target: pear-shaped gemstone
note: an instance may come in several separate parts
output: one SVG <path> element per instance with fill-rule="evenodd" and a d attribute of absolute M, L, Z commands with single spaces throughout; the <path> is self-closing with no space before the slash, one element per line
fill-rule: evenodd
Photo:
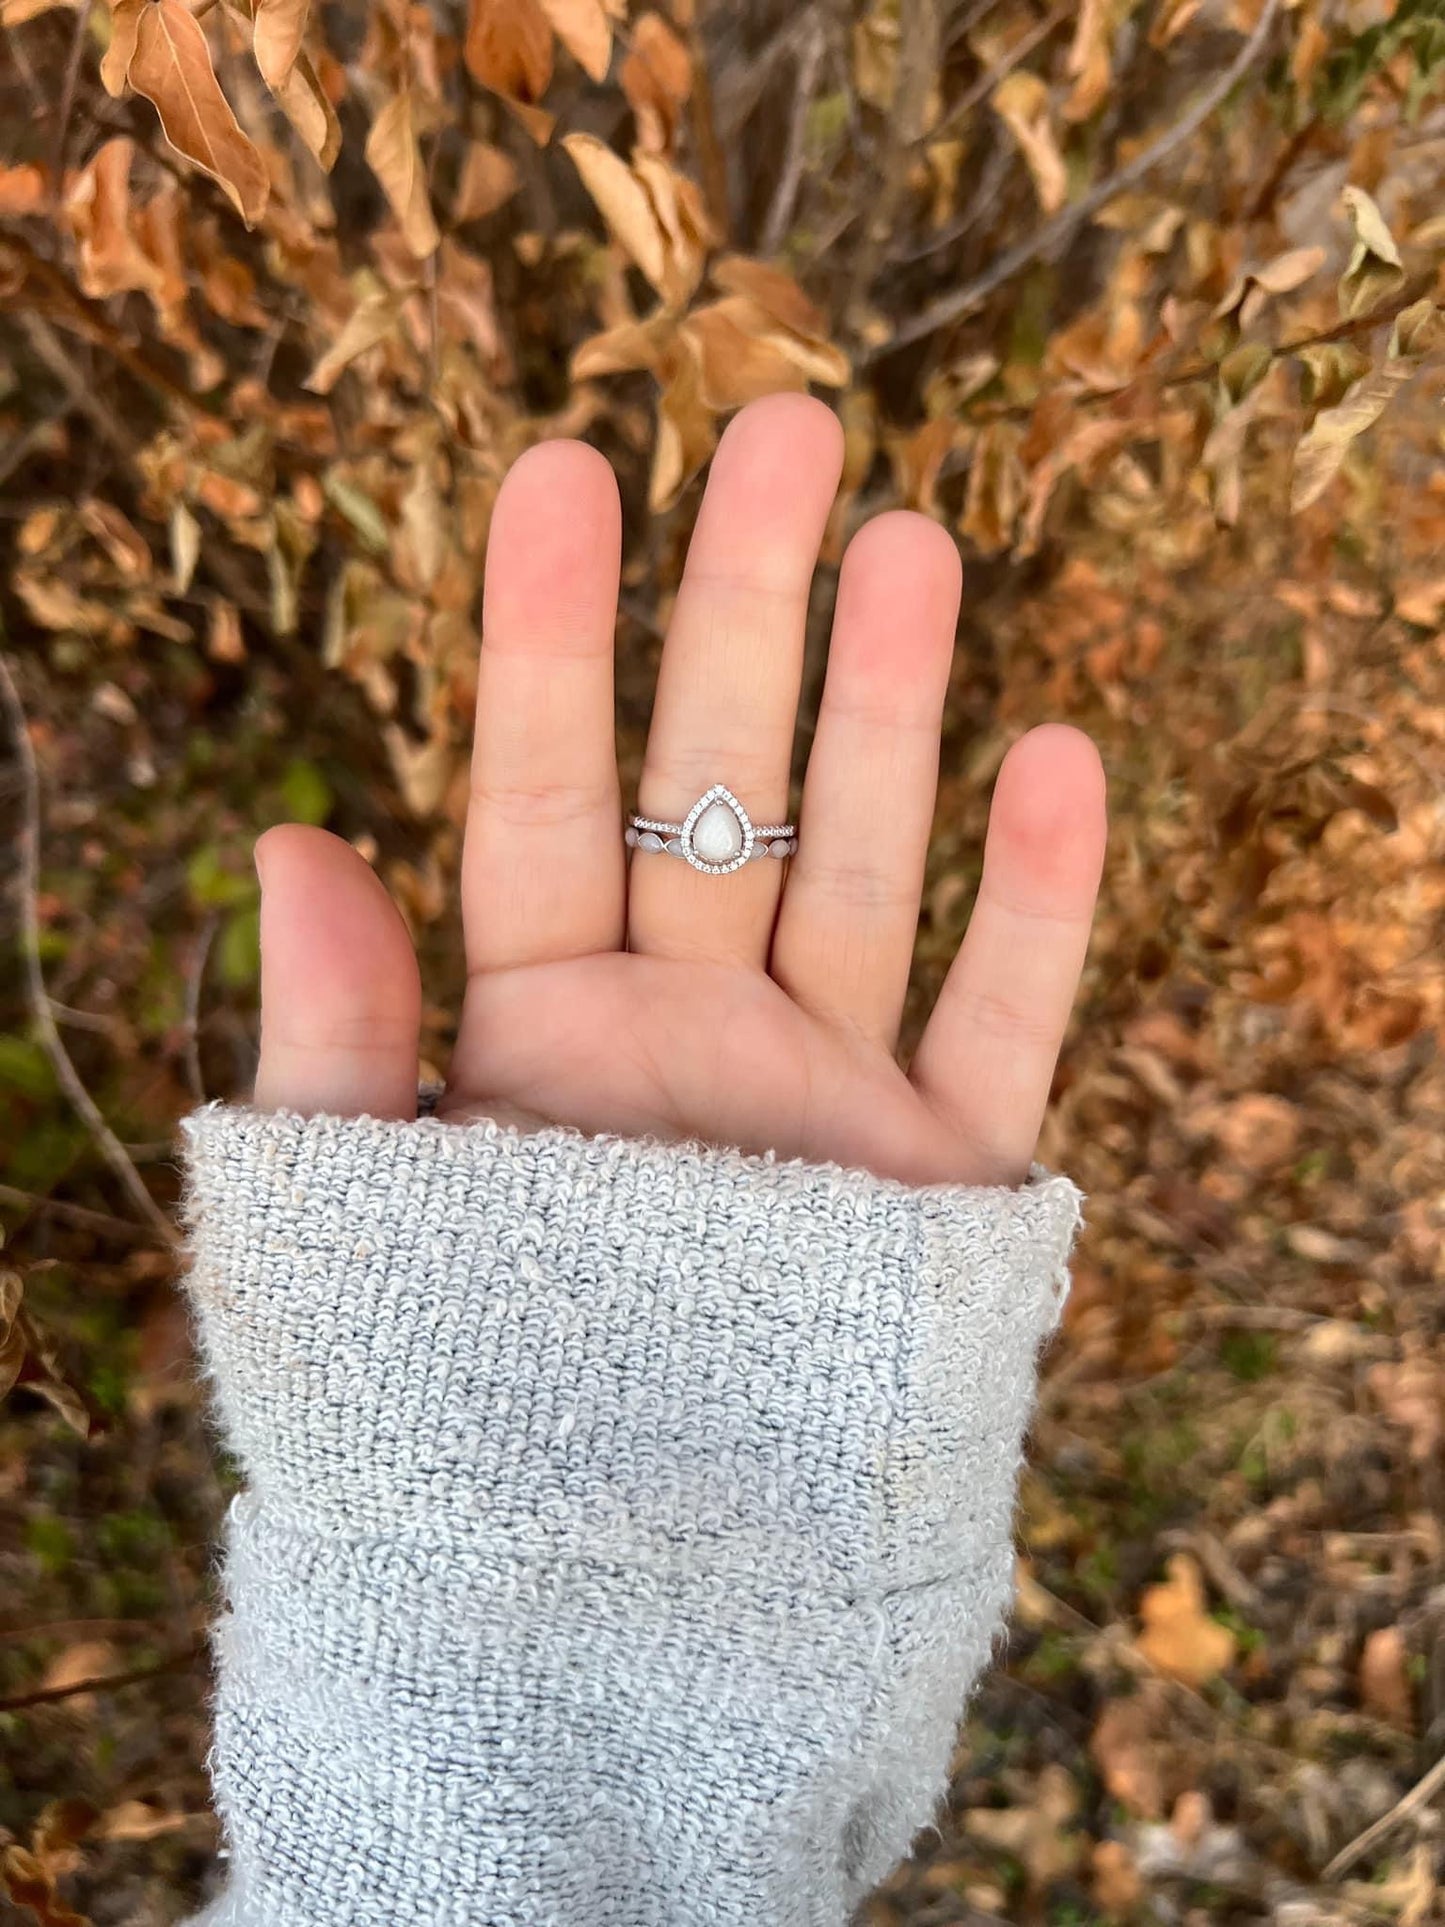
<path fill-rule="evenodd" d="M 706 863 L 725 863 L 739 855 L 743 846 L 743 828 L 735 812 L 726 802 L 717 799 L 701 813 L 692 830 L 692 846 L 697 855 Z"/>

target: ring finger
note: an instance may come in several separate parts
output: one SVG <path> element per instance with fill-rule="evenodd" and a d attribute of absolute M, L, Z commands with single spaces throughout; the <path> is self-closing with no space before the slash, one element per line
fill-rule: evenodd
<path fill-rule="evenodd" d="M 782 394 L 751 404 L 728 426 L 715 457 L 663 653 L 639 792 L 639 813 L 665 822 L 681 821 L 698 797 L 717 782 L 729 788 L 757 823 L 782 821 L 786 810 L 810 587 L 820 543 L 842 468 L 842 432 L 831 410 L 804 395 Z M 643 851 L 634 855 L 629 886 L 629 949 L 662 956 L 765 965 L 777 903 L 781 864 L 757 861 L 721 877 L 705 876 L 675 857 Z"/>

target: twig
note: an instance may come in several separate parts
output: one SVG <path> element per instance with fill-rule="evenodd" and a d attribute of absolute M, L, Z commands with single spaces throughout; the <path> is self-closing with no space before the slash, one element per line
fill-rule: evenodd
<path fill-rule="evenodd" d="M 134 461 L 138 446 L 124 426 L 88 383 L 49 324 L 40 315 L 22 314 L 22 325 L 34 351 L 61 383 L 73 406 L 86 416 L 104 440 L 128 461 Z"/>
<path fill-rule="evenodd" d="M 205 1643 L 199 1640 L 188 1647 L 160 1662 L 119 1673 L 101 1676 L 55 1687 L 35 1689 L 0 1699 L 0 1713 L 9 1713 L 40 1704 L 55 1702 L 87 1693 L 110 1691 L 169 1673 L 186 1670 L 204 1655 Z"/>
<path fill-rule="evenodd" d="M 147 1229 L 130 1221 L 62 1200 L 36 1195 L 6 1184 L 0 1184 L 0 1204 L 9 1205 L 33 1215 L 50 1216 L 97 1234 L 134 1243 L 151 1243 L 151 1235 Z"/>
<path fill-rule="evenodd" d="M 27 461 L 32 453 L 43 444 L 54 428 L 63 423 L 71 411 L 71 403 L 68 397 L 65 404 L 40 416 L 23 431 L 15 436 L 0 455 L 0 486 L 7 482 L 11 475 Z"/>
<path fill-rule="evenodd" d="M 200 1009 L 206 967 L 219 922 L 218 915 L 213 912 L 208 917 L 196 940 L 195 950 L 187 973 L 185 1007 L 185 1059 L 190 1089 L 197 1104 L 204 1104 L 206 1100 L 199 1050 Z"/>
<path fill-rule="evenodd" d="M 927 130 L 926 138 L 931 141 L 944 137 L 965 118 L 1061 24 L 1075 14 L 1074 0 L 1063 0 L 995 64 L 975 81 L 934 127 Z"/>
<path fill-rule="evenodd" d="M 806 157 L 808 117 L 827 45 L 826 33 L 815 12 L 808 16 L 804 37 L 798 51 L 794 101 L 786 148 L 779 171 L 777 185 L 760 238 L 759 249 L 764 256 L 775 254 L 782 245 L 796 202 Z"/>
<path fill-rule="evenodd" d="M 1427 1804 L 1445 1785 L 1445 1754 L 1385 1815 L 1368 1827 L 1334 1857 L 1323 1870 L 1321 1880 L 1328 1881 L 1337 1879 L 1369 1851 L 1379 1839 L 1392 1830 L 1399 1822 Z"/>
<path fill-rule="evenodd" d="M 77 13 L 63 84 L 53 150 L 51 194 L 52 203 L 58 207 L 63 192 L 64 170 L 73 108 L 81 61 L 85 47 L 94 0 L 83 0 Z"/>
<path fill-rule="evenodd" d="M 687 41 L 692 70 L 692 84 L 689 98 L 690 116 L 705 202 L 721 242 L 727 242 L 730 230 L 730 201 L 726 160 L 717 134 L 706 49 L 700 17 L 701 5 L 693 10 L 692 22 L 687 32 Z"/>
<path fill-rule="evenodd" d="M 38 770 L 25 713 L 4 647 L 4 630 L 0 624 L 0 700 L 7 714 L 21 777 L 23 811 L 18 840 L 22 949 L 32 1016 L 60 1084 L 88 1128 L 104 1158 L 147 1222 L 172 1248 L 180 1243 L 178 1232 L 146 1188 L 129 1156 L 106 1122 L 76 1070 L 59 1032 L 43 977 L 39 907 L 40 791 Z"/>
<path fill-rule="evenodd" d="M 990 296 L 1034 262 L 1065 244 L 1098 210 L 1143 179 L 1193 137 L 1263 53 L 1280 9 L 1281 0 L 1266 0 L 1258 21 L 1231 64 L 1156 141 L 1102 182 L 1065 207 L 1029 237 L 1004 252 L 973 280 L 943 295 L 901 325 L 887 342 L 863 350 L 859 358 L 866 364 L 933 333 L 976 311 Z"/>
<path fill-rule="evenodd" d="M 893 232 L 898 206 L 908 179 L 914 147 L 926 129 L 927 105 L 939 63 L 941 24 L 938 0 L 902 0 L 899 18 L 899 49 L 897 71 L 878 194 L 869 213 L 843 312 L 852 318 L 865 300 L 881 265 L 884 250 Z"/>

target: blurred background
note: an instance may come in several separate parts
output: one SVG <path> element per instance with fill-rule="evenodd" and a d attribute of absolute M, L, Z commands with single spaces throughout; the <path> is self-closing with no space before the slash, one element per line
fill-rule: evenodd
<path fill-rule="evenodd" d="M 1090 1194 L 1066 1333 L 1052 1355 L 1023 1496 L 1019 1606 L 1007 1658 L 972 1704 L 948 1812 L 870 1911 L 869 1924 L 1438 1920 L 1445 1737 L 1445 1069 L 1445 354 L 1445 11 L 1436 0 L 485 0 L 458 9 L 388 0 L 0 0 L 0 573 L 4 931 L 0 979 L 0 1519 L 0 1912 L 19 1921 L 161 1927 L 209 1890 L 216 1846 L 204 1775 L 214 1535 L 234 1474 L 214 1452 L 176 1286 L 174 1122 L 200 1098 L 247 1093 L 256 1044 L 256 833 L 282 818 L 329 825 L 367 853 L 403 907 L 425 959 L 427 1072 L 444 1071 L 460 969 L 454 898 L 487 518 L 508 463 L 541 436 L 583 434 L 617 465 L 627 514 L 617 722 L 630 780 L 705 460 L 728 411 L 763 391 L 811 385 L 841 412 L 849 462 L 816 592 L 805 744 L 843 540 L 864 517 L 904 503 L 955 531 L 968 577 L 918 956 L 915 1027 L 968 921 L 992 779 L 1010 742 L 1048 717 L 1091 731 L 1109 769 L 1113 834 L 1097 931 L 1041 1154 Z"/>

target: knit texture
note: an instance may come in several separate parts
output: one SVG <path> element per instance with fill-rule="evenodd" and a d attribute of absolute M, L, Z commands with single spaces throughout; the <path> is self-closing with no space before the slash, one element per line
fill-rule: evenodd
<path fill-rule="evenodd" d="M 554 1130 L 309 1118 L 212 1105 L 186 1121 L 192 1300 L 224 1430 L 248 1480 L 229 1517 L 212 1770 L 229 1853 L 229 1883 L 206 1927 L 836 1927 L 900 1857 L 946 1787 L 958 1719 L 1011 1596 L 1011 1508 L 1041 1341 L 1058 1320 L 1082 1194 L 1037 1164 L 1022 1187 L 911 1186 L 832 1166 Z"/>

